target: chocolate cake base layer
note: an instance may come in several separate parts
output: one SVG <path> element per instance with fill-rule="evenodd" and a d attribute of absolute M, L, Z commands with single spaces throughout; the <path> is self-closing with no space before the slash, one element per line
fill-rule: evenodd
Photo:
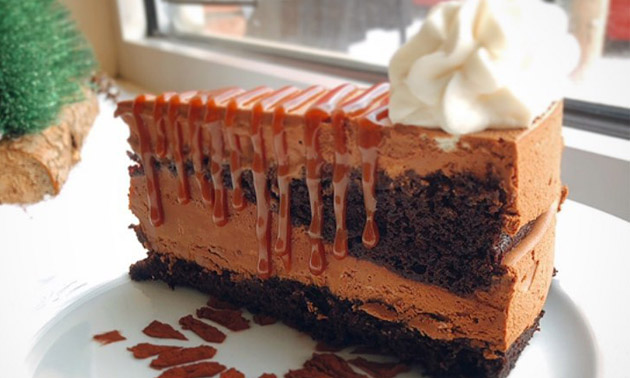
<path fill-rule="evenodd" d="M 484 178 L 465 173 L 449 176 L 440 171 L 424 176 L 408 171 L 396 178 L 389 177 L 382 169 L 377 172 L 376 195 L 378 204 L 375 219 L 381 239 L 373 249 L 366 248 L 362 242 L 362 234 L 366 218 L 360 171 L 352 169 L 347 194 L 347 213 L 348 249 L 351 256 L 372 261 L 389 269 L 406 278 L 442 287 L 458 294 L 470 294 L 476 290 L 489 287 L 495 277 L 505 273 L 501 265 L 504 256 L 530 232 L 533 221 L 523 226 L 513 236 L 506 232 L 506 196 L 499 180 L 490 173 Z M 306 179 L 291 179 L 291 221 L 294 227 L 308 227 L 311 221 L 310 202 Z M 333 165 L 325 164 L 322 170 L 323 229 L 322 238 L 332 244 L 335 234 L 334 195 L 332 179 Z M 276 214 L 280 205 L 275 167 L 268 170 L 267 179 L 271 196 L 271 210 Z M 251 204 L 256 204 L 252 172 L 246 169 L 242 175 L 242 186 L 245 198 Z M 157 172 L 176 177 L 177 171 L 172 160 L 155 161 Z M 232 189 L 229 166 L 223 167 L 224 187 Z M 139 165 L 129 168 L 132 176 L 143 175 L 143 168 Z M 188 176 L 194 174 L 192 162 L 186 164 Z M 132 153 L 131 158 L 140 164 L 140 160 Z M 206 180 L 211 180 L 209 172 L 205 172 Z"/>
<path fill-rule="evenodd" d="M 260 313 L 278 318 L 287 324 L 310 335 L 314 338 L 330 345 L 366 345 L 396 356 L 402 361 L 420 363 L 428 374 L 435 377 L 505 377 L 513 367 L 518 357 L 538 327 L 540 316 L 512 345 L 505 354 L 493 359 L 485 359 L 483 343 L 462 339 L 447 341 L 431 339 L 399 323 L 380 320 L 358 309 L 362 303 L 339 298 L 331 294 L 326 288 L 304 285 L 294 281 L 275 278 L 264 280 L 253 278 L 244 279 L 227 270 L 219 274 L 205 269 L 193 262 L 178 259 L 171 255 L 149 252 L 147 258 L 138 262 L 130 267 L 130 276 L 134 281 L 161 280 L 172 286 L 188 286 L 230 302 L 243 306 L 253 313 Z"/>

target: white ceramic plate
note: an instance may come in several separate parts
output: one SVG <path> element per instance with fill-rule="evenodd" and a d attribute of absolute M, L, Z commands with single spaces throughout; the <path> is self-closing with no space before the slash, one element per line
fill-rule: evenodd
<path fill-rule="evenodd" d="M 204 343 L 197 336 L 185 330 L 188 341 L 150 339 L 140 331 L 155 318 L 177 327 L 178 319 L 204 305 L 207 299 L 206 295 L 183 287 L 171 291 L 165 284 L 152 282 L 136 283 L 124 276 L 85 294 L 55 317 L 39 333 L 28 357 L 28 366 L 34 378 L 48 378 L 155 377 L 160 373 L 148 367 L 150 359 L 136 361 L 125 348 L 141 342 L 152 342 L 158 344 L 195 346 Z M 554 283 L 545 308 L 546 313 L 541 323 L 541 331 L 536 333 L 528 348 L 524 351 L 510 377 L 555 377 L 590 378 L 599 376 L 599 365 L 596 344 L 589 326 L 580 312 L 566 294 Z M 219 326 L 228 336 L 224 343 L 216 345 L 219 353 L 212 359 L 230 367 L 235 367 L 250 377 L 257 377 L 264 372 L 277 374 L 279 378 L 290 369 L 297 369 L 313 354 L 315 342 L 308 336 L 279 323 L 263 327 L 251 322 L 252 328 L 241 332 L 231 332 Z M 114 329 L 120 330 L 127 340 L 103 346 L 93 341 L 91 336 Z M 399 377 L 419 376 L 418 369 Z M 350 358 L 349 349 L 338 354 Z M 379 359 L 370 355 L 369 359 Z"/>

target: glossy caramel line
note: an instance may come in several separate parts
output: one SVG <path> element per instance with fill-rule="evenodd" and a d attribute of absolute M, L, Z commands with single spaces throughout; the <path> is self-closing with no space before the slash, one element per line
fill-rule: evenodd
<path fill-rule="evenodd" d="M 272 92 L 272 88 L 261 86 L 241 94 L 230 101 L 226 109 L 225 120 L 225 130 L 227 134 L 230 153 L 230 166 L 233 190 L 232 197 L 232 205 L 235 210 L 241 210 L 245 208 L 246 204 L 242 187 L 242 177 L 241 150 L 240 141 L 235 131 L 235 124 L 236 114 L 239 109 L 266 96 Z"/>
<path fill-rule="evenodd" d="M 233 88 L 217 96 L 208 98 L 206 109 L 206 116 L 204 122 L 210 137 L 210 170 L 214 188 L 214 205 L 212 215 L 214 223 L 218 226 L 222 226 L 226 224 L 228 220 L 227 215 L 227 195 L 223 179 L 223 160 L 225 152 L 223 133 L 223 120 L 220 116 L 219 107 L 244 91 L 238 88 Z"/>
<path fill-rule="evenodd" d="M 321 122 L 329 118 L 337 105 L 343 101 L 357 89 L 352 84 L 344 84 L 332 90 L 315 103 L 306 113 L 305 135 L 306 155 L 306 180 L 311 212 L 311 221 L 308 232 L 311 243 L 311 249 L 309 261 L 309 268 L 312 274 L 319 275 L 325 270 L 326 261 L 322 239 L 323 217 L 323 204 L 321 190 L 321 169 L 323 165 L 323 161 L 320 150 L 319 133 Z"/>
<path fill-rule="evenodd" d="M 333 251 L 334 257 L 343 258 L 348 254 L 348 239 L 346 218 L 350 165 L 350 155 L 346 123 L 349 117 L 359 117 L 357 143 L 361 157 L 362 186 L 366 216 L 362 239 L 365 248 L 373 248 L 378 243 L 379 235 L 375 219 L 377 202 L 375 193 L 378 149 L 382 136 L 382 128 L 390 126 L 387 111 L 388 83 L 380 83 L 361 93 L 351 84 L 342 85 L 328 92 L 318 85 L 301 91 L 293 87 L 285 87 L 273 92 L 269 87 L 259 87 L 246 92 L 238 88 L 230 88 L 209 92 L 165 93 L 154 99 L 152 113 L 155 131 L 154 143 L 143 116 L 149 103 L 145 95 L 138 96 L 132 104 L 133 124 L 139 139 L 140 155 L 145 172 L 151 222 L 156 227 L 162 224 L 164 219 L 159 184 L 154 165 L 155 159 L 169 157 L 174 161 L 178 175 L 178 202 L 185 205 L 191 198 L 184 156 L 184 146 L 189 146 L 190 155 L 203 202 L 211 208 L 214 223 L 220 227 L 228 222 L 227 197 L 222 168 L 227 144 L 233 190 L 233 208 L 239 210 L 246 206 L 242 188 L 241 146 L 236 123 L 238 111 L 252 106 L 249 136 L 253 149 L 252 173 L 256 200 L 256 232 L 258 243 L 258 256 L 257 271 L 262 278 L 269 277 L 272 271 L 271 258 L 271 218 L 269 184 L 267 180 L 268 163 L 266 155 L 263 122 L 265 114 L 272 113 L 273 150 L 277 164 L 277 175 L 279 194 L 278 230 L 274 250 L 282 259 L 287 270 L 291 264 L 290 184 L 288 144 L 284 124 L 288 115 L 314 101 L 304 114 L 304 134 L 306 165 L 306 181 L 311 212 L 311 222 L 308 229 L 310 242 L 309 269 L 313 275 L 322 274 L 327 264 L 322 240 L 323 214 L 321 171 L 324 162 L 321 152 L 319 137 L 322 122 L 331 122 L 333 128 L 335 161 L 333 174 L 334 206 L 336 229 Z M 210 181 L 205 175 L 204 158 L 209 155 Z M 187 105 L 188 113 L 181 114 Z"/>
<path fill-rule="evenodd" d="M 177 170 L 178 186 L 178 192 L 177 199 L 180 204 L 187 204 L 190 199 L 190 194 L 188 181 L 188 177 L 183 159 L 182 146 L 182 124 L 179 119 L 179 112 L 181 104 L 180 95 L 173 95 L 169 101 L 167 123 L 166 129 L 167 141 L 171 155 L 174 161 Z"/>
<path fill-rule="evenodd" d="M 203 203 L 213 208 L 214 203 L 214 191 L 213 184 L 205 178 L 205 167 L 203 166 L 204 150 L 204 146 L 207 139 L 202 127 L 205 116 L 205 97 L 198 95 L 191 99 L 189 103 L 188 122 L 190 130 L 190 144 L 192 159 L 195 175 L 201 194 Z"/>
<path fill-rule="evenodd" d="M 362 242 L 364 246 L 369 249 L 374 248 L 377 244 L 379 240 L 379 235 L 378 228 L 375 221 L 375 215 L 377 202 L 375 193 L 378 150 L 382 136 L 382 127 L 387 125 L 383 122 L 387 119 L 388 109 L 387 105 L 384 105 L 371 112 L 365 117 L 360 120 L 357 140 L 362 162 L 362 185 L 365 209 L 366 213 L 366 220 L 362 236 Z"/>
<path fill-rule="evenodd" d="M 284 87 L 258 102 L 253 107 L 252 112 L 250 136 L 252 143 L 254 153 L 252 165 L 253 179 L 257 206 L 256 231 L 258 242 L 258 258 L 257 271 L 262 278 L 268 278 L 272 271 L 270 248 L 271 230 L 268 182 L 267 181 L 267 168 L 264 144 L 265 145 L 262 127 L 262 120 L 265 112 L 269 111 L 283 101 L 295 95 L 299 90 L 294 87 Z"/>
<path fill-rule="evenodd" d="M 389 83 L 381 83 L 373 86 L 359 96 L 350 100 L 338 108 L 333 112 L 332 121 L 333 130 L 334 134 L 335 154 L 333 177 L 334 200 L 333 202 L 336 225 L 335 236 L 333 246 L 333 256 L 340 259 L 344 258 L 348 253 L 348 234 L 346 222 L 347 202 L 347 191 L 350 180 L 349 174 L 350 170 L 350 154 L 347 144 L 346 126 L 345 121 L 350 117 L 358 116 L 362 113 L 366 112 L 374 103 L 387 95 L 389 88 Z"/>
<path fill-rule="evenodd" d="M 150 210 L 150 220 L 153 226 L 158 227 L 163 223 L 163 210 L 161 200 L 160 189 L 158 184 L 158 180 L 154 165 L 154 159 L 149 132 L 148 131 L 142 113 L 145 107 L 146 99 L 146 95 L 140 95 L 134 100 L 133 107 L 133 112 L 134 122 L 139 140 L 141 161 L 144 171 L 147 188 L 149 206 Z"/>
<path fill-rule="evenodd" d="M 277 166 L 277 179 L 279 195 L 278 225 L 277 236 L 274 248 L 275 253 L 282 257 L 286 269 L 289 270 L 291 263 L 291 240 L 290 203 L 290 187 L 289 166 L 288 149 L 284 124 L 286 116 L 315 98 L 326 90 L 320 86 L 312 86 L 302 92 L 297 96 L 286 102 L 279 105 L 275 109 L 272 122 L 273 134 L 273 148 Z"/>

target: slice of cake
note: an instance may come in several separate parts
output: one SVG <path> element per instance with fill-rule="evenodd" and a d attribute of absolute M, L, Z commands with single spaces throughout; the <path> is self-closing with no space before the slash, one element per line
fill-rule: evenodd
<path fill-rule="evenodd" d="M 517 82 L 501 85 L 487 77 L 493 65 L 465 64 L 481 52 L 461 54 L 464 63 L 452 59 L 435 64 L 447 55 L 431 37 L 448 35 L 435 30 L 464 22 L 468 11 L 489 22 L 503 9 L 494 1 L 445 4 L 433 11 L 419 35 L 393 57 L 390 82 L 362 89 L 348 83 L 329 90 L 316 85 L 302 90 L 290 86 L 275 90 L 264 86 L 247 91 L 234 87 L 206 92 L 167 93 L 157 96 L 145 95 L 120 103 L 116 112 L 129 125 L 132 156 L 137 164 L 131 167 L 130 208 L 140 221 L 135 230 L 149 256 L 131 267 L 130 274 L 134 280 L 159 279 L 173 285 L 187 285 L 260 313 L 271 315 L 329 344 L 361 344 L 375 347 L 407 361 L 420 362 L 429 374 L 440 376 L 506 376 L 537 327 L 553 274 L 555 215 L 565 193 L 560 184 L 562 101 L 551 99 L 545 103 L 518 96 Z M 465 38 L 461 37 L 443 47 L 454 55 Z M 418 67 L 431 72 L 452 65 L 432 81 Z M 438 22 L 440 17 L 453 18 L 458 22 Z M 493 85 L 501 88 L 491 93 L 482 92 Z M 431 46 L 432 51 L 418 51 L 418 46 Z M 429 94 L 416 87 L 422 82 Z"/>

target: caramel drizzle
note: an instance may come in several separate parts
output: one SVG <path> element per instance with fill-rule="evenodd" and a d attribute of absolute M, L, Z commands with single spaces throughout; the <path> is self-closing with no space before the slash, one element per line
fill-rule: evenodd
<path fill-rule="evenodd" d="M 157 228 L 164 220 L 158 177 L 154 165 L 155 157 L 164 158 L 170 153 L 178 173 L 178 201 L 183 204 L 190 200 L 189 184 L 185 169 L 183 146 L 187 135 L 196 179 L 199 186 L 203 202 L 212 208 L 212 217 L 215 224 L 221 226 L 227 223 L 227 198 L 222 169 L 225 153 L 223 125 L 230 150 L 230 170 L 233 187 L 233 207 L 238 211 L 246 206 L 242 188 L 241 146 L 235 130 L 237 110 L 253 104 L 250 134 L 254 154 L 252 166 L 257 206 L 258 272 L 261 277 L 269 277 L 271 270 L 270 240 L 271 234 L 270 194 L 266 177 L 267 167 L 262 123 L 265 113 L 273 112 L 273 150 L 276 158 L 280 202 L 277 237 L 274 249 L 277 255 L 282 256 L 286 269 L 290 269 L 291 256 L 290 185 L 288 149 L 284 124 L 286 116 L 320 96 L 326 90 L 319 86 L 314 86 L 302 91 L 290 86 L 274 91 L 264 86 L 246 92 L 238 88 L 228 88 L 207 93 L 190 92 L 181 95 L 166 93 L 155 98 L 153 113 L 155 124 L 155 151 L 153 151 L 150 133 L 142 115 L 148 102 L 145 95 L 138 96 L 133 103 L 132 110 L 146 181 L 151 223 Z M 306 177 L 311 213 L 311 221 L 308 231 L 311 247 L 308 269 L 316 276 L 324 271 L 326 262 L 322 240 L 323 208 L 321 189 L 321 169 L 323 165 L 319 137 L 321 123 L 330 120 L 334 131 L 335 153 L 333 181 L 336 230 L 333 253 L 336 258 L 343 258 L 348 254 L 346 219 L 346 201 L 350 167 L 350 155 L 345 127 L 345 118 L 360 116 L 357 139 L 362 163 L 362 185 L 366 217 L 362 240 L 365 248 L 373 248 L 378 243 L 379 235 L 375 221 L 376 203 L 376 166 L 383 127 L 390 126 L 387 109 L 388 83 L 380 83 L 353 98 L 357 88 L 350 84 L 342 85 L 328 92 L 307 109 L 305 116 Z M 206 179 L 203 157 L 210 154 L 211 182 Z M 188 104 L 188 114 L 181 114 L 184 104 Z M 221 115 L 221 106 L 225 106 L 225 115 Z M 184 124 L 188 125 L 188 134 L 184 133 Z M 379 100 L 377 107 L 370 111 Z"/>
<path fill-rule="evenodd" d="M 155 152 L 158 157 L 162 159 L 166 157 L 167 151 L 167 143 L 165 127 L 165 120 L 168 110 L 170 98 L 176 94 L 172 92 L 168 92 L 158 96 L 155 101 L 153 117 L 154 118 L 156 133 L 156 141 Z"/>
<path fill-rule="evenodd" d="M 197 95 L 191 99 L 189 103 L 188 122 L 190 130 L 190 138 L 191 142 L 190 146 L 195 176 L 197 182 L 201 193 L 203 203 L 211 207 L 214 205 L 214 191 L 213 184 L 205 178 L 205 167 L 203 166 L 204 148 L 206 138 L 203 131 L 202 124 L 204 120 L 206 107 L 205 106 L 205 96 L 201 95 Z"/>
<path fill-rule="evenodd" d="M 240 141 L 234 130 L 236 126 L 235 124 L 236 114 L 239 109 L 260 99 L 272 92 L 272 88 L 261 86 L 246 92 L 236 97 L 230 101 L 226 109 L 225 120 L 225 129 L 227 134 L 230 151 L 230 168 L 233 188 L 232 199 L 232 205 L 235 210 L 241 210 L 245 208 L 246 204 L 242 187 L 242 177 L 241 150 Z"/>
<path fill-rule="evenodd" d="M 250 135 L 254 153 L 252 165 L 254 187 L 256 196 L 257 210 L 256 232 L 258 241 L 258 258 L 257 271 L 262 278 L 268 278 L 271 273 L 271 268 L 270 241 L 271 237 L 270 216 L 270 210 L 269 203 L 270 199 L 267 178 L 267 171 L 262 124 L 264 113 L 271 110 L 282 102 L 288 100 L 297 93 L 298 89 L 294 87 L 284 87 L 258 102 L 252 109 L 251 131 Z"/>
<path fill-rule="evenodd" d="M 304 91 L 296 97 L 276 107 L 274 112 L 272 124 L 273 132 L 273 140 L 274 152 L 277 164 L 277 178 L 279 194 L 278 227 L 277 236 L 274 248 L 275 253 L 282 258 L 286 269 L 289 270 L 291 262 L 291 247 L 290 238 L 291 232 L 290 209 L 290 188 L 289 165 L 288 150 L 284 125 L 286 115 L 303 106 L 310 101 L 321 94 L 325 89 L 320 86 L 312 86 Z"/>
<path fill-rule="evenodd" d="M 319 275 L 324 271 L 326 264 L 325 253 L 322 241 L 323 215 L 323 204 L 321 192 L 321 169 L 323 165 L 319 140 L 319 131 L 321 122 L 329 118 L 337 105 L 343 101 L 356 90 L 356 86 L 349 84 L 344 84 L 332 90 L 316 102 L 306 113 L 305 137 L 306 153 L 306 180 L 311 211 L 311 222 L 308 230 L 311 247 L 309 262 L 309 268 L 312 274 Z"/>
<path fill-rule="evenodd" d="M 153 226 L 157 227 L 163 224 L 164 217 L 158 180 L 154 165 L 155 158 L 152 153 L 151 142 L 149 133 L 142 115 L 146 101 L 146 95 L 140 95 L 134 100 L 132 113 L 133 111 L 134 122 L 139 140 L 139 144 L 141 159 L 145 175 L 147 187 L 147 193 L 150 211 L 150 220 Z"/>
<path fill-rule="evenodd" d="M 336 229 L 333 247 L 333 254 L 336 258 L 341 259 L 348 255 L 348 234 L 346 222 L 347 200 L 347 190 L 350 179 L 349 175 L 350 169 L 350 153 L 347 144 L 347 138 L 344 121 L 348 117 L 353 117 L 358 116 L 367 111 L 374 103 L 387 95 L 389 88 L 389 83 L 381 83 L 373 86 L 356 98 L 350 100 L 334 111 L 332 118 L 332 122 L 334 134 L 335 154 L 333 177 L 334 201 L 334 209 L 336 224 Z"/>
<path fill-rule="evenodd" d="M 359 121 L 358 136 L 358 145 L 361 156 L 362 164 L 362 185 L 366 215 L 366 220 L 362 236 L 362 241 L 364 246 L 369 249 L 373 248 L 377 245 L 379 238 L 379 233 L 375 221 L 375 215 L 377 202 L 375 193 L 376 179 L 376 167 L 378 155 L 378 147 L 380 144 L 382 136 L 382 128 L 389 126 L 388 110 L 387 101 L 384 101 L 384 104 L 372 111 Z"/>
<path fill-rule="evenodd" d="M 171 97 L 168 104 L 167 127 L 166 125 L 167 144 L 176 167 L 178 182 L 178 193 L 177 197 L 180 204 L 187 204 L 190 199 L 190 194 L 188 181 L 188 177 L 183 159 L 182 148 L 182 124 L 179 120 L 179 112 L 181 105 L 180 95 L 175 94 Z"/>
<path fill-rule="evenodd" d="M 238 88 L 230 88 L 221 94 L 214 97 L 209 97 L 206 109 L 206 116 L 204 122 L 210 135 L 210 166 L 211 175 L 214 187 L 214 204 L 212 214 L 213 221 L 218 227 L 227 224 L 227 195 L 223 180 L 223 158 L 225 153 L 224 146 L 224 141 L 219 107 L 244 91 Z"/>

